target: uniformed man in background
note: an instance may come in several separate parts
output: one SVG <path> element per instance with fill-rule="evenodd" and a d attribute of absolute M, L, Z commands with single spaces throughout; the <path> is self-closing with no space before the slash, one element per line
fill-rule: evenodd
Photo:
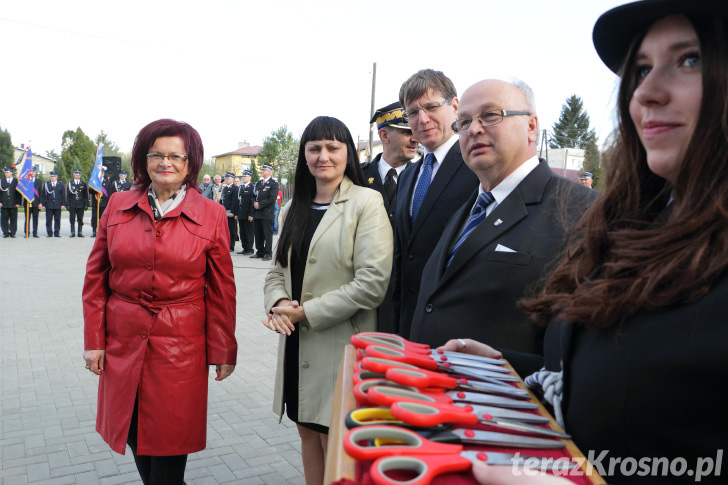
<path fill-rule="evenodd" d="M 25 217 L 24 233 L 26 238 L 30 237 L 31 230 L 30 221 L 29 219 L 32 217 L 32 235 L 34 238 L 38 238 L 38 226 L 40 199 L 40 193 L 42 189 L 42 182 L 36 176 L 38 165 L 31 166 L 29 177 L 34 190 L 34 198 L 31 204 L 23 197 L 23 202 Z"/>
<path fill-rule="evenodd" d="M 240 239 L 243 247 L 237 254 L 249 255 L 253 254 L 254 235 L 253 224 L 253 216 L 255 211 L 253 207 L 254 197 L 254 186 L 251 181 L 252 177 L 252 171 L 246 170 L 243 172 L 241 185 L 238 188 L 238 193 L 234 210 L 238 222 Z"/>
<path fill-rule="evenodd" d="M 228 172 L 225 176 L 225 185 L 221 192 L 220 202 L 223 206 L 225 208 L 228 219 L 228 225 L 230 236 L 230 252 L 234 252 L 235 243 L 238 239 L 237 228 L 237 222 L 235 218 L 234 207 L 235 199 L 237 199 L 237 188 L 234 184 L 235 174 Z"/>
<path fill-rule="evenodd" d="M 50 180 L 44 184 L 41 193 L 41 201 L 40 208 L 46 210 L 46 225 L 47 237 L 60 237 L 60 228 L 61 212 L 65 207 L 65 191 L 62 183 L 58 179 L 58 173 L 55 171 L 49 171 Z"/>
<path fill-rule="evenodd" d="M 0 181 L 0 202 L 1 222 L 3 235 L 4 239 L 9 237 L 14 238 L 17 230 L 17 213 L 21 203 L 22 195 L 17 190 L 18 179 L 13 176 L 13 168 L 9 167 L 4 167 L 4 176 Z"/>
<path fill-rule="evenodd" d="M 127 181 L 127 171 L 121 170 L 119 173 L 119 180 L 113 183 L 113 192 L 121 192 L 131 190 L 132 186 L 131 182 Z"/>
<path fill-rule="evenodd" d="M 105 190 L 105 192 L 98 192 L 92 189 L 89 189 L 89 195 L 92 211 L 92 218 L 91 222 L 92 226 L 92 237 L 96 237 L 97 223 L 103 214 L 108 203 L 109 198 L 112 194 L 113 188 L 113 184 L 105 174 L 101 185 Z M 106 172 L 107 168 L 102 165 L 102 171 Z"/>
<path fill-rule="evenodd" d="M 274 209 L 279 190 L 279 185 L 277 181 L 272 178 L 272 166 L 268 164 L 264 164 L 261 168 L 261 174 L 263 178 L 257 182 L 255 186 L 254 217 L 254 226 L 256 253 L 249 257 L 254 258 L 262 258 L 264 262 L 272 259 L 272 245 Z"/>
<path fill-rule="evenodd" d="M 78 226 L 78 237 L 84 237 L 82 231 L 84 213 L 89 203 L 89 193 L 87 184 L 81 179 L 82 171 L 77 169 L 73 171 L 73 180 L 69 181 L 66 187 L 66 198 L 69 214 L 70 227 L 71 231 L 70 237 L 76 237 L 75 227 Z"/>
<path fill-rule="evenodd" d="M 380 192 L 393 229 L 395 225 L 395 215 L 397 182 L 401 173 L 417 155 L 418 142 L 416 141 L 408 124 L 404 110 L 399 102 L 394 102 L 376 111 L 370 122 L 377 124 L 379 138 L 382 142 L 383 152 L 379 154 L 370 162 L 362 165 L 362 170 L 369 187 Z M 393 329 L 392 319 L 393 315 L 392 298 L 393 286 L 390 282 L 385 299 L 377 311 L 377 331 L 391 333 Z"/>

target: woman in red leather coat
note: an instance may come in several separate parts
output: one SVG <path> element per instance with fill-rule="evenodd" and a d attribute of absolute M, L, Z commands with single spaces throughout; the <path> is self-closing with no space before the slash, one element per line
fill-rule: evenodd
<path fill-rule="evenodd" d="M 207 404 L 208 365 L 216 365 L 217 381 L 226 378 L 235 368 L 237 349 L 235 327 L 236 293 L 225 212 L 222 206 L 202 197 L 197 188 L 197 178 L 203 159 L 203 146 L 198 132 L 187 124 L 171 120 L 158 120 L 141 129 L 131 153 L 136 189 L 115 194 L 103 215 L 95 243 L 88 260 L 83 292 L 86 368 L 100 376 L 96 429 L 113 450 L 123 454 L 128 442 L 144 484 L 182 484 L 187 454 L 205 449 Z"/>

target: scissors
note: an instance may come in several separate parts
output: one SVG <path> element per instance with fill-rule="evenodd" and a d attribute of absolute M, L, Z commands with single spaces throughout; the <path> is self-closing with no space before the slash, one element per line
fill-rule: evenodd
<path fill-rule="evenodd" d="M 370 400 L 369 389 L 370 389 L 376 386 L 380 386 L 395 389 L 405 390 L 411 392 L 419 392 L 417 388 L 406 386 L 383 379 L 372 378 L 359 381 L 353 385 L 353 394 L 358 406 L 376 406 L 377 404 Z M 449 402 L 453 401 L 443 394 L 441 394 L 440 402 L 448 403 Z"/>
<path fill-rule="evenodd" d="M 561 440 L 549 439 L 483 430 L 464 428 L 453 428 L 449 425 L 443 424 L 432 427 L 420 427 L 408 424 L 395 418 L 388 407 L 370 407 L 351 410 L 345 419 L 346 429 L 353 429 L 357 427 L 368 426 L 390 425 L 410 429 L 431 441 L 443 443 L 465 444 L 479 446 L 494 446 L 518 448 L 549 449 L 558 449 L 563 448 L 567 445 Z"/>
<path fill-rule="evenodd" d="M 401 351 L 428 355 L 434 358 L 439 358 L 443 356 L 469 360 L 496 365 L 505 365 L 505 361 L 501 359 L 490 358 L 476 355 L 458 352 L 433 349 L 426 344 L 412 342 L 397 335 L 378 332 L 361 332 L 351 337 L 351 344 L 358 349 L 365 349 L 368 345 L 375 344 L 386 346 Z"/>
<path fill-rule="evenodd" d="M 566 469 L 573 468 L 574 464 L 569 462 L 496 452 L 464 451 L 462 445 L 441 443 L 428 440 L 411 431 L 393 426 L 371 426 L 350 430 L 344 438 L 344 449 L 351 457 L 361 460 L 375 460 L 370 469 L 372 480 L 378 485 L 403 483 L 410 484 L 428 484 L 435 477 L 444 473 L 468 470 L 476 460 L 493 465 L 518 465 L 522 466 L 526 464 L 544 469 Z M 417 477 L 400 480 L 386 473 L 395 470 L 405 470 L 417 473 Z M 361 446 L 362 441 L 374 446 Z"/>
<path fill-rule="evenodd" d="M 474 405 L 458 402 L 444 394 L 434 394 L 421 391 L 402 388 L 388 387 L 384 385 L 374 383 L 366 390 L 366 397 L 369 403 L 374 406 L 390 406 L 397 402 L 440 403 L 453 406 L 464 411 L 475 413 L 481 415 L 486 414 L 493 417 L 526 423 L 544 424 L 549 422 L 549 418 L 534 413 L 517 411 L 496 406 Z"/>
<path fill-rule="evenodd" d="M 441 403 L 421 403 L 400 401 L 391 405 L 390 409 L 394 417 L 408 424 L 423 427 L 432 426 L 445 423 L 470 425 L 481 424 L 497 427 L 534 435 L 538 435 L 564 439 L 570 439 L 570 435 L 553 429 L 513 422 L 502 418 L 498 419 L 489 414 L 480 414 L 468 411 L 460 407 Z"/>
<path fill-rule="evenodd" d="M 398 360 L 431 370 L 446 367 L 463 367 L 498 373 L 511 373 L 508 369 L 504 367 L 506 361 L 493 359 L 494 363 L 483 362 L 455 357 L 448 357 L 447 355 L 433 356 L 410 351 L 402 350 L 379 344 L 371 344 L 363 349 L 358 349 L 358 356 L 378 357 L 393 360 Z"/>

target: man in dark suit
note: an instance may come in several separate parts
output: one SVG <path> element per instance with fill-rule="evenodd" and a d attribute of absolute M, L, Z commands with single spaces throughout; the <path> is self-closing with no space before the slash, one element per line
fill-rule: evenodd
<path fill-rule="evenodd" d="M 226 211 L 230 238 L 230 252 L 234 252 L 235 243 L 238 238 L 237 231 L 237 223 L 233 209 L 235 200 L 237 199 L 237 188 L 233 183 L 235 177 L 233 173 L 228 172 L 225 176 L 225 185 L 221 192 L 220 204 L 224 207 Z"/>
<path fill-rule="evenodd" d="M 255 211 L 253 207 L 254 197 L 254 187 L 251 182 L 252 172 L 248 170 L 244 170 L 242 177 L 242 182 L 238 189 L 238 195 L 235 201 L 233 212 L 234 212 L 239 226 L 239 231 L 241 242 L 243 248 L 237 254 L 249 255 L 253 254 L 254 233 L 253 226 L 253 217 Z"/>
<path fill-rule="evenodd" d="M 263 178 L 257 182 L 255 186 L 254 217 L 254 225 L 256 252 L 250 258 L 261 258 L 265 261 L 272 260 L 272 232 L 274 213 L 274 205 L 276 201 L 279 189 L 279 185 L 277 181 L 272 178 L 272 165 L 264 164 L 261 168 L 261 174 Z"/>
<path fill-rule="evenodd" d="M 121 192 L 131 190 L 132 184 L 127 179 L 128 174 L 126 170 L 121 170 L 118 175 L 119 175 L 119 179 L 113 182 L 112 187 L 112 193 Z"/>
<path fill-rule="evenodd" d="M 50 181 L 45 182 L 41 191 L 41 203 L 40 208 L 46 210 L 46 225 L 47 237 L 60 237 L 60 230 L 61 212 L 65 207 L 65 191 L 62 183 L 58 180 L 58 173 L 55 171 L 49 171 Z"/>
<path fill-rule="evenodd" d="M 82 171 L 78 169 L 73 171 L 73 180 L 69 181 L 66 187 L 66 199 L 68 207 L 71 232 L 70 237 L 76 237 L 75 229 L 77 224 L 78 230 L 78 237 L 84 237 L 82 232 L 84 212 L 88 206 L 89 193 L 87 184 L 81 180 Z"/>
<path fill-rule="evenodd" d="M 27 239 L 31 234 L 31 227 L 30 220 L 32 217 L 32 235 L 34 238 L 38 238 L 38 226 L 40 198 L 40 193 L 42 189 L 42 182 L 36 176 L 38 166 L 32 166 L 29 175 L 30 182 L 33 187 L 34 196 L 33 200 L 30 204 L 27 199 L 23 199 L 23 203 L 25 214 L 24 234 Z"/>
<path fill-rule="evenodd" d="M 443 230 L 454 214 L 468 198 L 478 184 L 478 178 L 463 162 L 457 137 L 451 127 L 457 116 L 458 106 L 457 94 L 452 81 L 440 71 L 426 69 L 415 73 L 401 87 L 399 95 L 400 102 L 405 108 L 413 135 L 425 148 L 425 156 L 401 174 L 397 192 L 394 266 L 392 281 L 394 286 L 393 301 L 393 330 L 404 336 L 409 336 L 411 321 L 419 293 L 422 270 Z"/>
<path fill-rule="evenodd" d="M 370 162 L 362 165 L 362 170 L 369 187 L 380 192 L 394 233 L 397 182 L 402 172 L 416 155 L 418 144 L 413 135 L 406 118 L 404 110 L 399 102 L 394 102 L 376 111 L 369 123 L 377 123 L 378 132 L 383 148 L 383 152 L 379 154 Z M 393 284 L 391 279 L 385 299 L 377 310 L 377 330 L 383 332 L 393 332 L 392 315 L 393 311 L 392 304 Z"/>
<path fill-rule="evenodd" d="M 18 180 L 13 175 L 13 169 L 10 167 L 4 167 L 4 176 L 0 181 L 0 210 L 2 213 L 1 220 L 3 236 L 5 238 L 9 237 L 14 238 L 17 230 L 17 213 L 21 203 L 22 195 L 17 190 L 17 186 Z"/>
<path fill-rule="evenodd" d="M 497 347 L 525 353 L 542 354 L 543 329 L 531 323 L 516 303 L 552 269 L 565 246 L 571 227 L 595 198 L 595 192 L 553 174 L 546 162 L 536 157 L 538 125 L 532 91 L 524 83 L 487 80 L 472 85 L 463 94 L 454 128 L 460 135 L 460 145 L 465 163 L 478 176 L 480 186 L 456 214 L 452 217 L 423 271 L 421 288 L 408 338 L 438 347 L 451 338 L 468 337 Z"/>

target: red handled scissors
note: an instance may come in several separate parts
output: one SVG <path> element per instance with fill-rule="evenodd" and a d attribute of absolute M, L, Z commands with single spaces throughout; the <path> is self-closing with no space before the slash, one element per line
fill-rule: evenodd
<path fill-rule="evenodd" d="M 494 465 L 522 466 L 526 464 L 544 469 L 555 464 L 562 470 L 572 468 L 574 463 L 544 458 L 523 456 L 497 452 L 464 451 L 461 445 L 434 442 L 426 439 L 414 432 L 394 426 L 368 426 L 353 429 L 348 432 L 344 440 L 344 449 L 351 457 L 361 460 L 375 460 L 370 470 L 373 482 L 378 485 L 403 483 L 410 484 L 428 484 L 435 477 L 444 473 L 468 470 L 475 460 Z M 386 473 L 399 470 L 417 472 L 417 477 L 400 480 Z M 366 447 L 359 443 L 367 443 Z"/>
<path fill-rule="evenodd" d="M 553 429 L 519 423 L 502 419 L 497 419 L 489 414 L 480 414 L 468 411 L 460 407 L 439 403 L 421 403 L 400 401 L 391 405 L 390 409 L 393 417 L 411 425 L 422 427 L 426 427 L 444 424 L 464 424 L 469 425 L 482 424 L 511 430 L 532 435 L 538 435 L 564 439 L 570 439 L 570 435 Z"/>
<path fill-rule="evenodd" d="M 380 344 L 371 344 L 366 347 L 358 350 L 358 356 L 378 357 L 393 360 L 398 360 L 412 364 L 422 368 L 433 370 L 455 366 L 472 368 L 485 371 L 508 374 L 510 371 L 505 368 L 505 361 L 497 359 L 490 359 L 494 362 L 483 362 L 466 358 L 464 359 L 459 356 L 453 357 L 449 357 L 446 355 L 431 355 L 399 349 Z"/>

